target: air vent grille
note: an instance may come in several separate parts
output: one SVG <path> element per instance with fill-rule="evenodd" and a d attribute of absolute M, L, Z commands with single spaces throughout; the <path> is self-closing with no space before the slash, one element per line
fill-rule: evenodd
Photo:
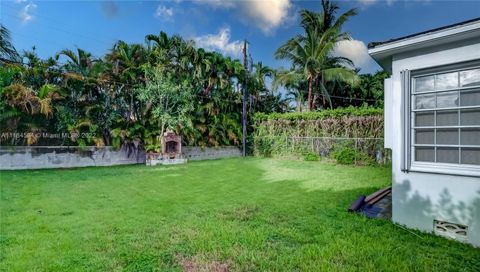
<path fill-rule="evenodd" d="M 434 220 L 434 232 L 438 235 L 440 235 L 448 238 L 455 239 L 461 241 L 467 241 L 468 227 L 463 225 L 448 222 L 442 221 Z"/>

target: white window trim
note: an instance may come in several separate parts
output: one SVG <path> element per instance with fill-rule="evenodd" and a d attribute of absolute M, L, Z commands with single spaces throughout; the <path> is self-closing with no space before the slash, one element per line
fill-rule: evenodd
<path fill-rule="evenodd" d="M 466 70 L 471 68 L 480 67 L 480 60 L 476 60 L 468 63 L 462 63 L 446 66 L 435 67 L 413 71 L 402 71 L 402 92 L 404 96 L 402 106 L 403 127 L 404 131 L 402 143 L 403 154 L 402 165 L 402 170 L 406 172 L 413 172 L 430 173 L 451 175 L 458 176 L 465 176 L 480 177 L 480 166 L 474 165 L 431 162 L 422 162 L 414 160 L 414 150 L 415 146 L 412 141 L 414 134 L 414 130 L 412 129 L 413 119 L 412 99 L 413 77 L 422 76 L 442 72 L 447 72 L 459 70 Z M 464 88 L 459 88 L 455 90 L 463 89 Z"/>
<path fill-rule="evenodd" d="M 439 163 L 419 162 L 413 161 L 412 157 L 412 163 L 409 170 L 411 172 L 435 173 L 442 174 L 460 176 L 467 176 L 480 177 L 480 167 L 473 165 L 464 165 L 444 163 Z"/>

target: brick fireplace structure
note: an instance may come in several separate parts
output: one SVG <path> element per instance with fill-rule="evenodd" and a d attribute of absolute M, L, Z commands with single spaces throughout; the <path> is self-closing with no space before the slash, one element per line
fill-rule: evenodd
<path fill-rule="evenodd" d="M 182 140 L 181 136 L 177 135 L 171 131 L 166 131 L 161 137 L 161 153 L 147 154 L 146 161 L 146 165 L 150 166 L 154 166 L 158 164 L 165 165 L 169 165 L 186 163 L 187 159 L 183 158 L 182 151 Z"/>
<path fill-rule="evenodd" d="M 171 160 L 180 158 L 182 153 L 182 141 L 181 136 L 176 135 L 175 133 L 171 131 L 166 131 L 163 135 L 161 139 L 162 152 L 161 152 L 163 160 L 164 159 L 169 159 Z"/>

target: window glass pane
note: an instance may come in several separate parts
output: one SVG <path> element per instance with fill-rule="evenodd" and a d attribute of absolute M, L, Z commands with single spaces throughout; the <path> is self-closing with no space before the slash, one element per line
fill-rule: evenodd
<path fill-rule="evenodd" d="M 441 73 L 434 75 L 413 77 L 412 109 L 417 110 L 423 110 L 413 112 L 413 137 L 412 141 L 413 147 L 413 160 L 421 162 L 434 162 L 443 163 L 480 165 L 480 67 L 462 71 Z M 457 107 L 471 107 L 461 110 Z"/>
<path fill-rule="evenodd" d="M 476 90 L 474 91 L 465 91 L 461 92 L 461 105 L 464 106 L 480 106 L 480 90 Z"/>
<path fill-rule="evenodd" d="M 465 71 L 460 72 L 460 82 L 462 87 L 476 86 L 480 86 L 480 69 L 475 69 L 471 70 Z"/>
<path fill-rule="evenodd" d="M 415 78 L 415 92 L 420 92 L 433 91 L 434 89 L 434 76 L 428 76 L 424 77 L 421 77 Z"/>
<path fill-rule="evenodd" d="M 461 110 L 460 117 L 460 119 L 461 125 L 480 125 L 480 109 L 473 109 L 471 110 Z"/>
<path fill-rule="evenodd" d="M 441 90 L 450 89 L 458 87 L 458 72 L 455 72 L 451 73 L 439 74 L 435 76 L 435 89 L 437 90 Z"/>
<path fill-rule="evenodd" d="M 419 112 L 415 113 L 415 126 L 434 126 L 434 113 L 432 112 Z"/>
<path fill-rule="evenodd" d="M 433 109 L 435 106 L 435 94 L 427 94 L 423 95 L 419 95 L 415 96 L 415 101 L 416 109 Z"/>
<path fill-rule="evenodd" d="M 435 161 L 434 148 L 418 147 L 416 147 L 415 150 L 415 160 L 418 161 L 433 162 Z"/>
<path fill-rule="evenodd" d="M 437 120 L 436 126 L 454 126 L 458 125 L 458 113 L 455 109 L 455 111 L 438 111 L 436 116 Z"/>
<path fill-rule="evenodd" d="M 461 160 L 462 164 L 469 164 L 480 165 L 480 149 L 478 148 L 462 148 L 461 151 Z"/>
<path fill-rule="evenodd" d="M 459 144 L 458 137 L 458 129 L 438 129 L 437 131 L 436 140 L 436 144 L 446 144 L 457 145 Z"/>
<path fill-rule="evenodd" d="M 438 93 L 437 96 L 437 107 L 440 108 L 451 107 L 455 107 L 459 105 L 458 98 L 458 92 L 456 91 L 452 92 Z"/>
<path fill-rule="evenodd" d="M 434 144 L 434 130 L 424 130 L 416 129 L 415 132 L 415 143 L 418 144 Z"/>
<path fill-rule="evenodd" d="M 441 147 L 437 148 L 437 162 L 448 163 L 459 163 L 459 149 L 457 148 L 448 148 Z"/>
<path fill-rule="evenodd" d="M 461 144 L 464 145 L 479 145 L 480 147 L 480 129 L 462 129 L 461 132 Z"/>

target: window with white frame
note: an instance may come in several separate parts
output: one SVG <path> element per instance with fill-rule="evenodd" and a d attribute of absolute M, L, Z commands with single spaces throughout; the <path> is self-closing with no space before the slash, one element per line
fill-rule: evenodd
<path fill-rule="evenodd" d="M 431 164 L 446 164 L 472 168 L 480 167 L 480 66 L 472 66 L 468 68 L 413 74 L 411 82 L 411 153 L 412 163 Z"/>

